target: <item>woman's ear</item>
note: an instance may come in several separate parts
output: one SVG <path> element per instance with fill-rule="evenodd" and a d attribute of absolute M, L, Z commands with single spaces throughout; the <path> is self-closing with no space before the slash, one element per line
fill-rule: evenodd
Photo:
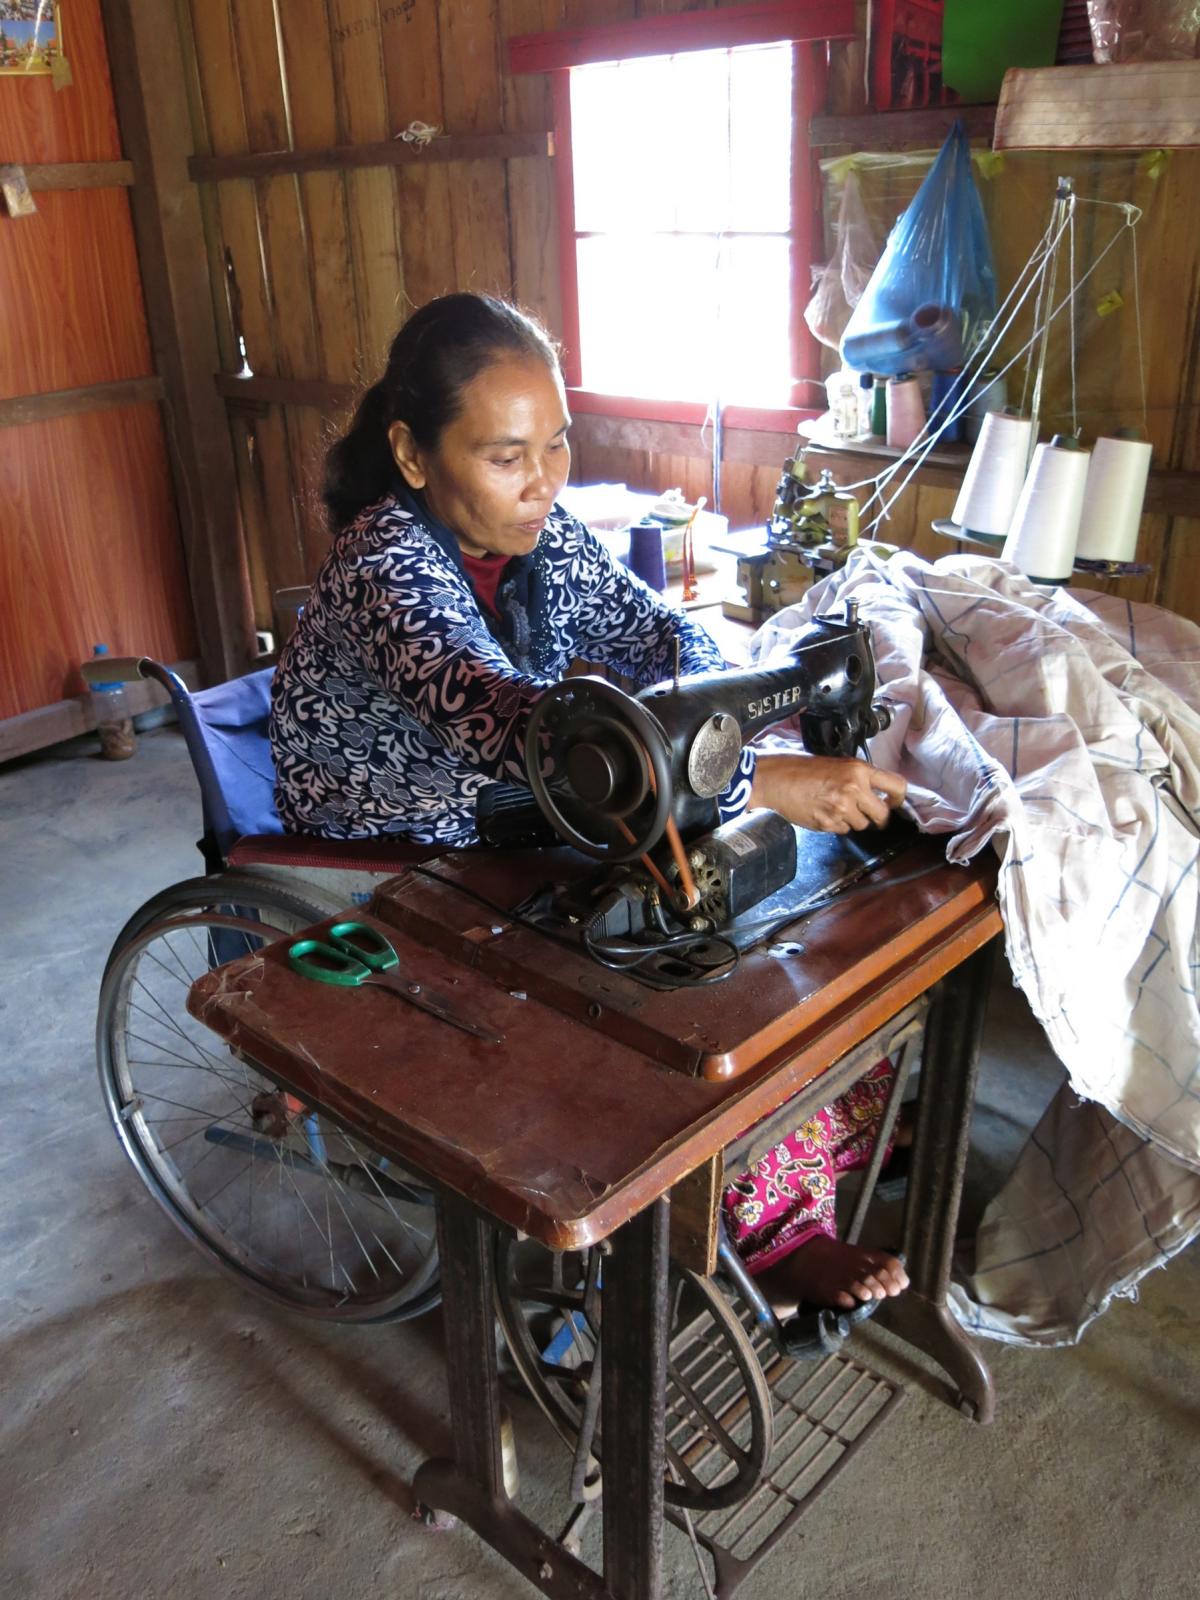
<path fill-rule="evenodd" d="M 388 427 L 388 438 L 393 457 L 409 488 L 415 490 L 424 489 L 426 482 L 426 474 L 422 465 L 419 451 L 409 426 L 406 422 L 397 420 Z"/>

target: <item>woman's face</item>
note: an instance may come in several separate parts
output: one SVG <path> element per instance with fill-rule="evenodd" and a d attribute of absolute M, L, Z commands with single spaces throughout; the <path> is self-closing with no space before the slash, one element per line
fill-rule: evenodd
<path fill-rule="evenodd" d="M 389 431 L 393 453 L 410 487 L 423 490 L 431 511 L 454 533 L 466 555 L 526 555 L 535 548 L 546 518 L 568 475 L 571 455 L 565 434 L 570 422 L 560 375 L 539 359 L 505 355 L 484 369 L 463 390 L 461 412 L 444 430 L 434 451 L 425 451 L 416 445 L 406 424 L 396 422 Z"/>

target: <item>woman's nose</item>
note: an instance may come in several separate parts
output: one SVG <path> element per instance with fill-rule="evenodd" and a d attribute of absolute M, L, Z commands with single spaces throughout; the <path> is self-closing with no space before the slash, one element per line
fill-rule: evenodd
<path fill-rule="evenodd" d="M 543 457 L 537 459 L 533 465 L 525 486 L 525 498 L 542 499 L 552 494 L 558 486 L 556 476 L 549 461 Z"/>

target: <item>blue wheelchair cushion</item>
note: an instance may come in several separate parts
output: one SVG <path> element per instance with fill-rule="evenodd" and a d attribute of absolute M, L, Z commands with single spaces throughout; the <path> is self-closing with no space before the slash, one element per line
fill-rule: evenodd
<path fill-rule="evenodd" d="M 274 803 L 275 777 L 268 732 L 272 667 L 200 691 L 191 697 L 200 735 L 211 762 L 217 791 L 214 795 L 201 777 L 205 807 L 219 834 L 224 834 L 226 819 L 234 837 L 245 835 L 279 834 L 284 831 Z"/>

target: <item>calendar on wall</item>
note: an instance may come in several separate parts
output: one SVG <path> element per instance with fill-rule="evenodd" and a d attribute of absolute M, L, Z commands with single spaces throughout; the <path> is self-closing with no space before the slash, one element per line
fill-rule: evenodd
<path fill-rule="evenodd" d="M 63 58 L 59 0 L 0 0 L 0 75 L 55 75 L 57 65 Z"/>

